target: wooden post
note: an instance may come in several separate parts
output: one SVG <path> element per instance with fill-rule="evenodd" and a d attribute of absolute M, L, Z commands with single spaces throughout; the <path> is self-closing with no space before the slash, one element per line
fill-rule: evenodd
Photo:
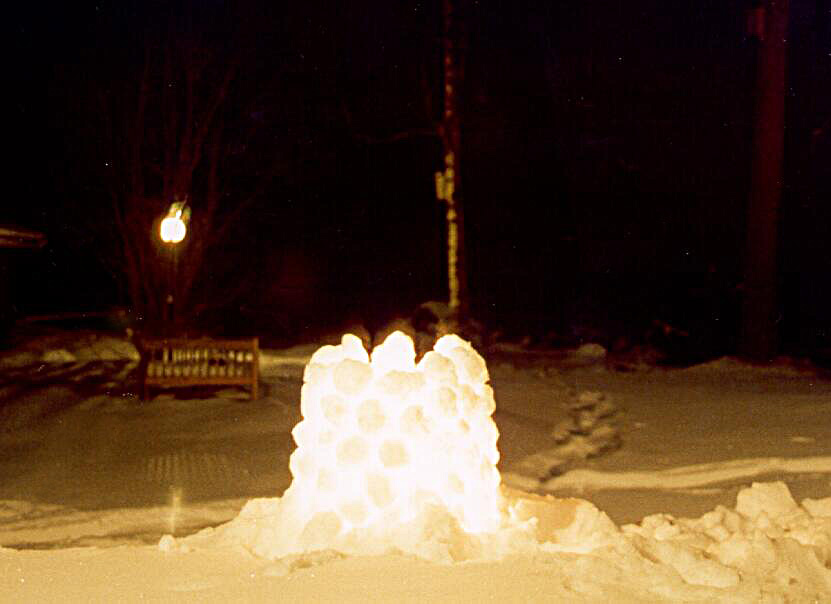
<path fill-rule="evenodd" d="M 750 196 L 748 201 L 744 292 L 741 333 L 741 354 L 752 358 L 768 360 L 774 357 L 778 350 L 778 322 L 777 277 L 778 223 L 783 179 L 785 76 L 788 27 L 788 0 L 766 0 L 764 26 L 759 42 L 757 77 L 757 102 L 755 119 Z"/>

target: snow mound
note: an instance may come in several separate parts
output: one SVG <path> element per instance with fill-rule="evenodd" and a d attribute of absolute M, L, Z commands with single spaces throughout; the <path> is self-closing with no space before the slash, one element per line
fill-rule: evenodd
<path fill-rule="evenodd" d="M 140 354 L 134 345 L 129 340 L 106 336 L 94 336 L 82 343 L 74 350 L 74 354 L 80 362 L 91 361 L 118 361 L 122 360 L 137 361 L 140 359 Z"/>
<path fill-rule="evenodd" d="M 736 509 L 732 510 L 720 506 L 697 519 L 677 519 L 665 514 L 648 515 L 639 525 L 625 525 L 621 529 L 642 556 L 673 569 L 689 584 L 721 588 L 746 588 L 754 585 L 762 592 L 776 592 L 785 589 L 791 601 L 826 601 L 831 595 L 831 517 L 825 515 L 831 508 L 831 497 L 820 501 L 808 500 L 801 506 L 794 501 L 786 485 L 781 482 L 756 483 L 738 493 Z M 748 591 L 758 597 L 759 592 Z"/>
<path fill-rule="evenodd" d="M 53 364 L 76 363 L 85 363 L 95 361 L 130 361 L 135 362 L 140 359 L 140 355 L 134 344 L 127 339 L 94 332 L 68 333 L 45 336 L 27 341 L 21 348 L 4 354 L 0 358 L 0 368 L 16 368 L 38 363 Z"/>
<path fill-rule="evenodd" d="M 298 533 L 298 517 L 285 498 L 257 499 L 249 501 L 234 520 L 216 529 L 206 529 L 195 535 L 182 539 L 165 536 L 158 546 L 165 551 L 190 551 L 198 549 L 242 548 L 260 557 L 272 560 L 290 560 L 324 551 L 347 555 L 377 555 L 401 553 L 442 564 L 470 561 L 495 561 L 516 555 L 548 552 L 585 554 L 607 547 L 627 548 L 626 541 L 619 528 L 601 511 L 588 501 L 580 499 L 561 499 L 550 496 L 539 496 L 503 487 L 501 491 L 503 522 L 498 528 L 486 533 L 473 533 L 465 531 L 449 511 L 438 505 L 423 507 L 415 518 L 382 528 L 370 527 L 340 534 L 337 538 L 328 537 L 324 548 L 321 543 L 308 544 L 304 547 L 287 548 L 286 541 Z M 326 527 L 315 527 L 320 538 Z"/>

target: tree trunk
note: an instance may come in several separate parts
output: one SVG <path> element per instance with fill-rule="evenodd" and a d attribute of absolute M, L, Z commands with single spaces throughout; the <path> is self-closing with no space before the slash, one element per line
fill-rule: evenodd
<path fill-rule="evenodd" d="M 458 111 L 458 95 L 462 77 L 458 55 L 459 25 L 454 5 L 454 0 L 443 0 L 442 8 L 443 28 L 443 49 L 444 103 L 442 120 L 440 130 L 444 154 L 444 173 L 437 176 L 437 192 L 439 199 L 447 203 L 447 261 L 449 300 L 449 306 L 455 322 L 463 320 L 469 309 L 466 264 L 464 254 L 464 217 L 461 193 L 460 150 L 461 133 Z"/>
<path fill-rule="evenodd" d="M 786 43 L 788 31 L 788 0 L 767 0 L 765 7 L 764 31 L 760 35 L 757 74 L 757 103 L 755 119 L 750 196 L 748 204 L 744 294 L 742 314 L 741 353 L 751 358 L 767 360 L 775 356 L 778 349 L 777 250 L 779 207 L 781 198 L 783 174 Z"/>

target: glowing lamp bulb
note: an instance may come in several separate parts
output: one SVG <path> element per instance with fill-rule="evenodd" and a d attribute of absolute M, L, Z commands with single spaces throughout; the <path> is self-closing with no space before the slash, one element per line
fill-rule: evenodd
<path fill-rule="evenodd" d="M 182 210 L 177 210 L 173 215 L 169 215 L 161 221 L 160 230 L 160 236 L 163 242 L 176 244 L 180 242 L 185 238 L 187 231 L 187 227 L 182 217 Z"/>

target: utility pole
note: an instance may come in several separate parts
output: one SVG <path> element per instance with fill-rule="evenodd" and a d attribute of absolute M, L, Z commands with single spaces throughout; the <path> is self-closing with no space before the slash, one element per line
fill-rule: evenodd
<path fill-rule="evenodd" d="M 754 120 L 751 183 L 747 214 L 747 231 L 744 274 L 744 296 L 743 300 L 740 351 L 744 356 L 767 361 L 777 354 L 779 315 L 777 293 L 777 274 L 778 224 L 783 182 L 784 118 L 788 24 L 788 0 L 766 0 L 757 11 L 755 33 L 759 39 L 757 66 L 756 112 Z"/>

